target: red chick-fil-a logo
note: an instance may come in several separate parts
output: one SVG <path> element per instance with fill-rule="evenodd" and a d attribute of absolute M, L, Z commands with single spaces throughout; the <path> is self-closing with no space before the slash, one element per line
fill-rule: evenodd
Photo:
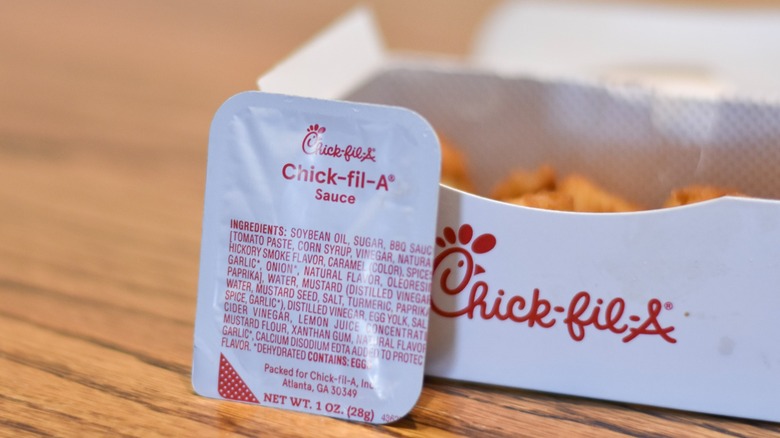
<path fill-rule="evenodd" d="M 508 294 L 501 288 L 489 299 L 489 285 L 483 280 L 471 281 L 477 276 L 487 271 L 475 261 L 473 256 L 490 252 L 498 244 L 495 236 L 488 233 L 474 237 L 473 227 L 464 223 L 457 231 L 447 226 L 435 242 L 440 251 L 434 260 L 434 286 L 431 301 L 432 310 L 438 315 L 449 318 L 465 317 L 472 319 L 476 317 L 486 320 L 493 319 L 525 324 L 529 327 L 551 328 L 559 322 L 555 314 L 565 315 L 561 322 L 567 327 L 569 336 L 576 341 L 584 341 L 588 327 L 624 336 L 621 340 L 626 344 L 641 335 L 655 335 L 672 344 L 678 341 L 669 334 L 676 329 L 672 326 L 664 327 L 658 319 L 664 307 L 660 300 L 654 298 L 647 302 L 646 315 L 626 314 L 626 304 L 623 298 L 614 298 L 606 302 L 600 298 L 594 299 L 588 291 L 575 293 L 567 305 L 555 305 L 543 297 L 539 289 L 534 289 L 530 297 Z M 467 290 L 468 296 L 460 295 Z"/>
<path fill-rule="evenodd" d="M 375 153 L 375 149 L 371 147 L 364 148 L 351 145 L 342 148 L 338 144 L 330 145 L 323 143 L 322 139 L 323 135 L 326 131 L 326 127 L 315 124 L 309 126 L 302 142 L 302 149 L 304 153 L 311 155 L 318 155 L 342 158 L 348 162 L 354 159 L 361 162 L 366 161 L 376 161 Z"/>

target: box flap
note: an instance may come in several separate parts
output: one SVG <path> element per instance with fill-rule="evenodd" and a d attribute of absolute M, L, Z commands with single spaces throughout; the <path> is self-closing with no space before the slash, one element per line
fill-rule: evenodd
<path fill-rule="evenodd" d="M 707 96 L 736 93 L 762 97 L 780 95 L 780 57 L 766 55 L 780 52 L 780 12 L 776 9 L 723 9 L 642 5 L 552 3 L 508 1 L 499 6 L 487 19 L 475 38 L 473 57 L 478 64 L 503 73 L 522 73 L 555 79 L 575 78 L 610 82 L 651 84 L 668 91 Z"/>
<path fill-rule="evenodd" d="M 328 99 L 336 99 L 342 97 L 371 74 L 382 62 L 384 55 L 383 45 L 376 24 L 370 11 L 366 8 L 357 8 L 326 29 L 319 35 L 263 76 L 258 79 L 258 86 L 263 91 L 292 95 Z"/>

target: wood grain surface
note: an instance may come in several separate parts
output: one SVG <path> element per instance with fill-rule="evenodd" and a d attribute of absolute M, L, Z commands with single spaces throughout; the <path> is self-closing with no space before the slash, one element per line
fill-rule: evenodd
<path fill-rule="evenodd" d="M 355 0 L 301 1 L 136 0 L 131 2 L 11 0 L 0 2 L 0 436 L 458 436 L 622 436 L 780 436 L 780 425 L 433 379 L 427 380 L 417 407 L 403 421 L 387 426 L 374 426 L 204 398 L 193 393 L 190 376 L 208 126 L 217 107 L 232 94 L 254 88 L 255 78 L 355 4 Z M 374 2 L 391 47 L 459 54 L 467 49 L 469 32 L 492 3 L 465 1 L 422 1 Z"/>

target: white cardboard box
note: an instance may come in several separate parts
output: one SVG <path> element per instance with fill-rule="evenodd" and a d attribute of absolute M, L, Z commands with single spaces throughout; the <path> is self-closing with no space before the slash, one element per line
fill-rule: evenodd
<path fill-rule="evenodd" d="M 780 245 L 780 201 L 727 197 L 682 208 L 615 214 L 562 213 L 508 205 L 441 186 L 438 225 L 438 253 L 435 260 L 426 373 L 433 376 L 747 418 L 780 421 Z M 510 16 L 520 20 L 529 11 L 511 4 L 482 31 L 477 55 L 468 63 L 386 54 L 367 10 L 353 12 L 258 81 L 262 91 L 399 105 L 415 110 L 464 149 L 469 158 L 478 191 L 483 191 L 514 167 L 552 163 L 560 173 L 581 172 L 628 198 L 650 205 L 659 203 L 671 188 L 695 182 L 735 186 L 757 197 L 780 199 L 780 100 L 756 97 L 756 88 L 743 91 L 737 79 L 705 95 L 629 81 L 605 82 L 593 75 L 545 76 L 545 71 L 511 66 L 507 30 Z M 693 29 L 729 23 L 724 16 L 682 14 Z M 774 31 L 765 26 L 763 36 L 780 33 L 779 16 L 755 18 L 740 15 L 736 28 L 774 19 Z M 622 10 L 623 18 L 641 26 L 641 11 Z M 740 59 L 743 71 L 728 78 L 740 78 L 756 66 Z M 776 69 L 775 61 L 755 60 L 763 68 Z"/>

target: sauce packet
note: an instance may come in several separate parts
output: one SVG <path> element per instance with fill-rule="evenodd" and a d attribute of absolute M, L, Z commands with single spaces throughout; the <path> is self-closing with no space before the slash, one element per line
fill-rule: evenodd
<path fill-rule="evenodd" d="M 422 117 L 405 108 L 313 99 L 249 91 L 230 98 L 217 110 L 210 132 L 192 377 L 193 387 L 200 395 L 372 423 L 387 423 L 403 417 L 415 405 L 422 388 L 429 311 L 441 153 L 435 132 Z"/>

